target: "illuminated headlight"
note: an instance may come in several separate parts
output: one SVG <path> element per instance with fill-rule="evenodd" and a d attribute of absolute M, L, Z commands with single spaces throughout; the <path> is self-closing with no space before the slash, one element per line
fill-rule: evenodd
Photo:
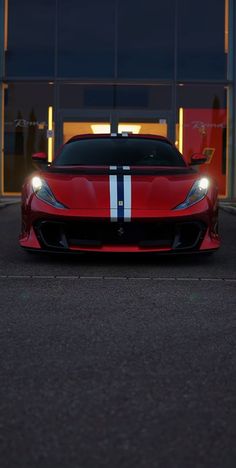
<path fill-rule="evenodd" d="M 189 207 L 197 203 L 203 199 L 207 194 L 209 186 L 209 179 L 207 178 L 202 178 L 198 180 L 197 180 L 192 187 L 185 201 L 176 207 L 175 210 L 181 210 Z"/>
<path fill-rule="evenodd" d="M 34 176 L 36 177 L 33 177 L 31 182 L 32 184 L 32 188 L 34 192 L 37 197 L 38 198 L 51 205 L 54 207 L 64 209 L 67 207 L 57 201 L 52 192 L 46 181 L 38 176 Z"/>
<path fill-rule="evenodd" d="M 35 193 L 41 189 L 42 187 L 42 179 L 39 177 L 36 176 L 32 178 L 32 186 Z"/>

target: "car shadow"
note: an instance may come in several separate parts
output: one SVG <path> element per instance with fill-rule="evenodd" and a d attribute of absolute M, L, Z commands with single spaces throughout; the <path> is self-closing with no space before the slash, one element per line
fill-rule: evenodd
<path fill-rule="evenodd" d="M 81 252 L 74 254 L 60 253 L 32 252 L 32 254 L 28 256 L 28 261 L 50 264 L 61 264 L 69 266 L 71 265 L 90 266 L 96 265 L 105 266 L 113 265 L 122 266 L 128 265 L 133 267 L 137 266 L 156 266 L 154 265 L 163 266 L 193 266 L 207 264 L 213 262 L 215 257 L 217 256 L 217 252 L 173 254 L 145 253 L 110 253 L 88 252 Z"/>

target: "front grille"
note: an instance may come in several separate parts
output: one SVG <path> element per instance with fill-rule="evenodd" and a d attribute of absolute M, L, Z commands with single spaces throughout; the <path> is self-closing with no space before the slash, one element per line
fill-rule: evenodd
<path fill-rule="evenodd" d="M 206 228 L 202 222 L 174 222 L 165 221 L 159 222 L 155 220 L 139 221 L 133 221 L 129 223 L 102 221 L 85 221 L 87 220 L 58 222 L 45 220 L 42 220 L 34 226 L 42 247 L 57 249 L 68 249 L 71 247 L 85 247 L 98 248 L 104 245 L 110 246 L 115 245 L 137 246 L 141 248 L 170 248 L 177 250 L 191 249 L 196 248 L 205 234 Z"/>

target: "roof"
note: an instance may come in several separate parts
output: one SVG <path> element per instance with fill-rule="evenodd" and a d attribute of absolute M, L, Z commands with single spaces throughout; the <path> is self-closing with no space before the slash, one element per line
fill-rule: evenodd
<path fill-rule="evenodd" d="M 171 141 L 169 140 L 165 137 L 160 135 L 146 134 L 136 134 L 123 132 L 123 134 L 88 134 L 76 135 L 69 139 L 66 143 L 66 144 L 83 139 L 89 139 L 110 138 L 146 138 L 155 139 L 163 141 L 172 145 Z"/>

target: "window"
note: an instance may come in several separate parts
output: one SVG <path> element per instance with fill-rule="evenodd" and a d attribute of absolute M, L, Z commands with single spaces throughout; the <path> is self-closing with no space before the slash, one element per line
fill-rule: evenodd
<path fill-rule="evenodd" d="M 118 14 L 118 76 L 122 78 L 136 78 L 165 79 L 172 78 L 174 74 L 174 37 L 175 23 L 174 19 L 175 11 L 172 0 L 166 0 L 162 3 L 155 0 L 147 0 L 144 2 L 138 2 L 135 0 L 120 0 Z"/>
<path fill-rule="evenodd" d="M 142 109 L 157 110 L 171 109 L 172 103 L 172 90 L 171 86 L 162 85 L 144 86 L 133 86 L 121 85 L 116 87 L 116 106 L 119 108 Z"/>
<path fill-rule="evenodd" d="M 92 85 L 70 84 L 65 83 L 60 85 L 60 107 L 70 109 L 93 108 L 111 108 L 113 105 L 113 87 L 108 85 L 109 86 L 101 85 Z"/>
<path fill-rule="evenodd" d="M 55 0 L 51 1 L 45 0 L 40 0 L 40 2 L 34 2 L 31 0 L 9 0 L 8 31 L 8 47 L 6 53 L 6 76 L 22 77 L 45 76 L 50 77 L 54 75 L 54 56 L 55 50 L 54 46 L 55 40 Z"/>
<path fill-rule="evenodd" d="M 145 138 L 128 138 L 124 137 L 108 138 L 97 137 L 99 138 L 84 139 L 73 141 L 65 145 L 62 149 L 54 164 L 59 165 L 102 165 L 106 166 L 115 165 L 121 166 L 125 165 L 132 166 L 174 166 L 186 167 L 185 163 L 183 159 L 176 149 L 169 143 L 157 139 Z"/>
<path fill-rule="evenodd" d="M 214 80 L 219 79 L 224 79 L 226 76 L 227 54 L 225 33 L 225 0 L 198 0 L 197 2 L 193 0 L 178 0 L 178 79 L 210 79 Z"/>
<path fill-rule="evenodd" d="M 83 77 L 104 78 L 113 77 L 114 73 L 114 32 L 115 28 L 114 24 L 115 20 L 114 3 L 112 0 L 98 0 L 100 1 L 88 0 L 81 2 L 74 0 L 59 0 L 58 48 L 59 46 L 58 67 L 58 75 L 61 77 Z"/>

